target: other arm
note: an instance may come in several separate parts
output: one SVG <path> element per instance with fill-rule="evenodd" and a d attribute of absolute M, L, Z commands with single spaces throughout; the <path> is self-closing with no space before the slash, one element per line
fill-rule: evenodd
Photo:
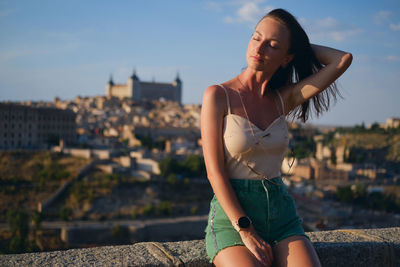
<path fill-rule="evenodd" d="M 324 90 L 346 71 L 352 61 L 352 54 L 346 52 L 323 46 L 311 44 L 311 46 L 314 51 L 318 61 L 325 66 L 322 69 L 297 83 L 283 88 L 282 93 L 285 105 L 285 113 L 287 114 L 301 104 Z"/>

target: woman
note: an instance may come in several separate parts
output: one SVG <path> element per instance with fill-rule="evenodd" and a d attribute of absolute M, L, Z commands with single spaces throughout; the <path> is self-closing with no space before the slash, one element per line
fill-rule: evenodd
<path fill-rule="evenodd" d="M 330 48 L 317 45 L 311 45 L 306 34 L 294 17 L 284 9 L 276 9 L 269 13 L 259 21 L 249 42 L 246 57 L 248 66 L 243 72 L 233 79 L 222 84 L 208 87 L 204 94 L 201 115 L 201 131 L 204 155 L 208 178 L 214 192 L 214 196 L 211 202 L 208 224 L 206 230 L 206 249 L 211 262 L 218 266 L 272 266 L 321 266 L 318 257 L 308 237 L 304 232 L 293 200 L 282 181 L 280 169 L 289 140 L 285 118 L 289 113 L 305 122 L 309 114 L 309 101 L 313 101 L 317 115 L 324 109 L 328 108 L 330 94 L 335 97 L 338 92 L 334 82 L 349 66 L 352 60 L 351 54 Z"/>

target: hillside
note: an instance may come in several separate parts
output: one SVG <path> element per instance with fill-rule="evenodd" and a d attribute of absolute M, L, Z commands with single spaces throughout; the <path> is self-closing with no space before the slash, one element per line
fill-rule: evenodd
<path fill-rule="evenodd" d="M 365 159 L 369 160 L 371 162 L 375 162 L 379 165 L 388 163 L 389 164 L 400 164 L 400 134 L 374 133 L 367 132 L 363 133 L 345 133 L 340 137 L 333 140 L 332 144 L 336 146 L 344 145 L 348 148 L 353 148 L 358 154 L 362 149 L 368 154 Z"/>
<path fill-rule="evenodd" d="M 0 152 L 0 221 L 5 221 L 5 218 L 7 210 L 19 207 L 22 207 L 30 211 L 36 209 L 38 202 L 46 199 L 65 181 L 75 179 L 80 169 L 87 164 L 88 160 L 45 151 L 35 152 Z"/>

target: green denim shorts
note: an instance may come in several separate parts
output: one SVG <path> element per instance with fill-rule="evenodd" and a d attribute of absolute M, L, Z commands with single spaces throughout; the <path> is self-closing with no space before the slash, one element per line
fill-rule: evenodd
<path fill-rule="evenodd" d="M 298 216 L 295 203 L 293 198 L 288 191 L 280 176 L 268 180 L 230 179 L 232 186 L 245 213 L 252 221 L 254 227 L 259 236 L 272 246 L 289 236 L 300 235 L 310 238 L 305 234 L 302 224 L 302 219 Z M 214 194 L 210 204 L 210 208 L 207 225 L 205 229 L 205 234 L 206 250 L 211 263 L 218 252 L 227 247 L 238 245 L 244 245 L 239 234 L 233 227 L 231 223 Z"/>

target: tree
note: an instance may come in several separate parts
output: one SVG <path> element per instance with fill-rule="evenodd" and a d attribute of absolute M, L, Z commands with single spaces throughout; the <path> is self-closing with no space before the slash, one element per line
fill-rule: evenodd
<path fill-rule="evenodd" d="M 379 130 L 380 128 L 380 127 L 379 123 L 375 122 L 371 125 L 370 130 L 374 132 L 375 132 Z"/>
<path fill-rule="evenodd" d="M 167 178 L 167 182 L 171 185 L 173 185 L 177 184 L 178 180 L 177 176 L 175 175 L 177 174 L 171 173 L 170 173 Z"/>
<path fill-rule="evenodd" d="M 65 221 L 69 221 L 72 215 L 72 209 L 68 207 L 63 207 L 60 212 L 60 218 Z"/>
<path fill-rule="evenodd" d="M 40 224 L 41 224 L 43 218 L 42 217 L 42 213 L 35 210 L 33 213 L 32 220 L 35 232 L 40 228 Z"/>
<path fill-rule="evenodd" d="M 171 157 L 167 157 L 159 162 L 159 167 L 161 176 L 166 177 L 170 174 L 173 173 L 179 172 L 180 169 L 179 162 Z"/>
<path fill-rule="evenodd" d="M 187 175 L 191 177 L 196 176 L 201 176 L 205 171 L 204 167 L 204 163 L 201 157 L 197 155 L 192 154 L 185 158 L 185 159 L 182 163 L 182 168 Z"/>
<path fill-rule="evenodd" d="M 330 159 L 332 164 L 336 165 L 337 161 L 336 152 L 336 148 L 333 146 L 330 147 L 331 153 L 331 155 Z"/>
<path fill-rule="evenodd" d="M 9 251 L 12 253 L 18 253 L 25 252 L 28 247 L 29 220 L 29 215 L 25 210 L 19 209 L 14 209 L 7 212 L 7 220 L 10 230 L 12 234 L 12 238 L 9 245 Z"/>
<path fill-rule="evenodd" d="M 142 146 L 148 148 L 148 149 L 152 149 L 154 145 L 153 142 L 153 140 L 150 134 L 142 135 L 140 135 L 136 134 L 135 137 L 140 140 Z"/>
<path fill-rule="evenodd" d="M 156 207 L 156 213 L 160 215 L 171 215 L 172 213 L 172 207 L 170 202 L 168 201 L 163 201 L 159 203 L 158 203 Z"/>
<path fill-rule="evenodd" d="M 344 202 L 351 203 L 353 199 L 353 193 L 350 186 L 344 186 L 342 187 L 338 187 L 336 194 L 336 195 L 340 201 Z"/>
<path fill-rule="evenodd" d="M 160 161 L 159 164 L 160 172 L 161 176 L 168 177 L 168 175 L 173 174 L 177 175 L 177 176 L 181 175 L 185 175 L 189 177 L 200 176 L 205 173 L 205 169 L 204 162 L 203 158 L 197 155 L 190 155 L 180 162 L 171 157 L 168 157 Z"/>

